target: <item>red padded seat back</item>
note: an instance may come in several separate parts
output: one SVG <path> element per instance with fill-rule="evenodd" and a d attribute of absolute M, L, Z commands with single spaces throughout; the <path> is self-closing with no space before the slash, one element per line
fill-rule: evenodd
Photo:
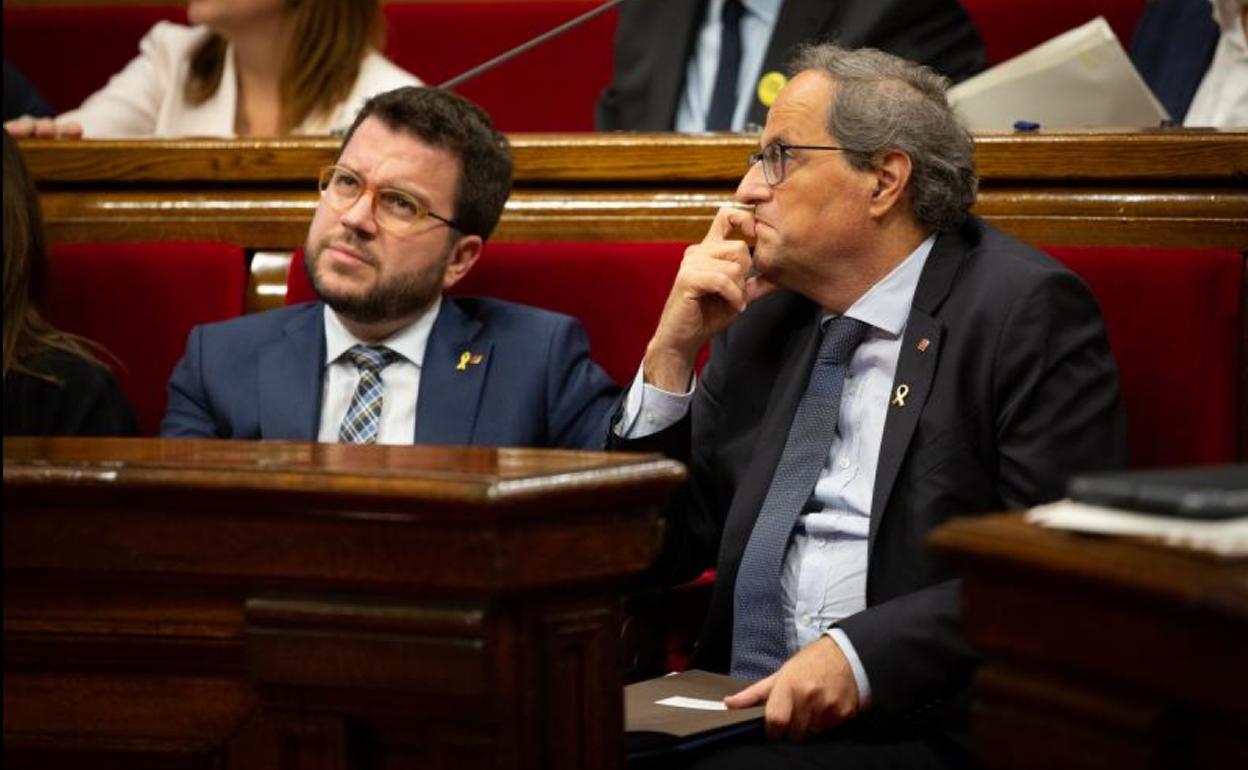
<path fill-rule="evenodd" d="M 29 7 L 10 7 L 6 4 L 3 13 L 4 24 L 3 41 L 5 59 L 17 66 L 38 89 L 56 112 L 63 112 L 77 107 L 88 96 L 106 84 L 111 76 L 119 71 L 139 53 L 139 42 L 152 26 L 163 20 L 186 23 L 186 9 L 175 5 L 59 6 Z"/>
<path fill-rule="evenodd" d="M 451 291 L 451 295 L 491 297 L 541 307 L 578 318 L 590 337 L 591 355 L 617 382 L 626 383 L 632 380 L 663 307 L 687 244 L 655 242 L 490 242 L 480 260 L 467 277 Z M 287 305 L 316 298 L 303 267 L 301 252 L 292 261 L 288 278 Z"/>
<path fill-rule="evenodd" d="M 488 110 L 498 128 L 507 132 L 544 131 L 593 131 L 596 99 L 612 78 L 614 34 L 619 15 L 613 9 L 453 89 Z M 387 55 L 400 66 L 412 72 L 431 85 L 439 84 L 601 4 L 597 2 L 428 2 L 385 5 L 387 25 Z"/>
<path fill-rule="evenodd" d="M 1240 295 L 1244 272 L 1244 256 L 1232 250 L 1119 247 L 1053 247 L 1045 250 L 1084 278 L 1099 302 L 1119 368 L 1129 422 L 1132 467 L 1171 466 L 1234 462 L 1236 458 L 1237 394 L 1243 362 L 1239 360 L 1239 338 L 1245 328 Z"/>
<path fill-rule="evenodd" d="M 121 364 L 114 367 L 144 434 L 156 434 L 165 407 L 167 380 L 184 351 L 188 333 L 194 325 L 234 317 L 243 313 L 246 283 L 245 257 L 241 247 L 216 243 L 57 243 L 52 246 L 43 302 L 50 320 L 60 328 L 76 333 L 103 345 Z"/>
<path fill-rule="evenodd" d="M 1137 20 L 1147 0 L 1049 0 L 1045 2 L 1020 2 L 1016 0 L 961 0 L 979 31 L 984 43 L 988 66 L 992 66 L 1024 52 L 1060 34 L 1100 16 L 1105 17 L 1124 48 L 1129 48 Z"/>

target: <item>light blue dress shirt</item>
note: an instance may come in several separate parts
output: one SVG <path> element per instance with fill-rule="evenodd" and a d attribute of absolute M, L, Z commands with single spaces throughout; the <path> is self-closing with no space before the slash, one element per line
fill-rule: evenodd
<path fill-rule="evenodd" d="M 894 269 L 859 298 L 844 314 L 871 326 L 852 358 L 842 392 L 837 433 L 815 486 L 810 511 L 800 515 L 784 559 L 781 581 L 781 597 L 790 656 L 827 633 L 839 644 L 853 671 L 863 709 L 871 702 L 870 683 L 853 644 L 835 623 L 865 609 L 869 524 L 877 464 L 902 341 L 918 281 L 936 238 L 930 235 Z M 697 381 L 687 394 L 672 394 L 644 383 L 640 368 L 625 400 L 625 407 L 614 431 L 623 438 L 640 438 L 668 427 L 686 415 Z M 821 321 L 826 324 L 834 316 L 826 314 Z"/>
<path fill-rule="evenodd" d="M 675 129 L 679 132 L 703 132 L 718 68 L 722 27 L 721 18 L 724 0 L 710 0 L 685 71 L 684 88 L 677 107 Z M 745 12 L 741 20 L 742 56 L 737 85 L 737 102 L 731 125 L 734 131 L 744 131 L 746 115 L 755 93 L 762 65 L 779 12 L 782 0 L 741 0 Z"/>

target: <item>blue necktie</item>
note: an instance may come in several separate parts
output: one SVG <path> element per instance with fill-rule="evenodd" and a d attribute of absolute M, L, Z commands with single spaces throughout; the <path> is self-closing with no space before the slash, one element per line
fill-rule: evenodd
<path fill-rule="evenodd" d="M 742 53 L 740 22 L 745 10 L 739 0 L 725 0 L 721 15 L 721 29 L 720 56 L 710 104 L 707 115 L 706 131 L 730 131 L 737 100 L 737 89 Z"/>
<path fill-rule="evenodd" d="M 861 321 L 843 316 L 829 322 L 806 390 L 801 398 L 780 459 L 746 547 L 735 582 L 731 675 L 746 679 L 760 679 L 773 673 L 789 658 L 780 591 L 783 560 L 797 517 L 812 495 L 816 481 L 826 463 L 836 429 L 843 386 L 850 360 L 869 327 Z"/>
<path fill-rule="evenodd" d="M 399 354 L 384 346 L 371 347 L 357 344 L 347 351 L 346 355 L 359 369 L 359 380 L 351 402 L 339 432 L 339 441 L 344 443 L 375 444 L 379 430 L 384 390 L 380 374 L 384 368 L 400 358 Z"/>

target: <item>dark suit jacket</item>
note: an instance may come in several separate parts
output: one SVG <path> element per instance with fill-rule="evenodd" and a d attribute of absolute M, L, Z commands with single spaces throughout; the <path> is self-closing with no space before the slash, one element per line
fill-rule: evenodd
<path fill-rule="evenodd" d="M 46 349 L 26 362 L 33 370 L 55 377 L 55 382 L 33 375 L 10 370 L 3 383 L 4 414 L 3 435 L 8 436 L 131 436 L 138 432 L 134 414 L 118 382 L 108 370 L 73 353 L 56 349 Z"/>
<path fill-rule="evenodd" d="M 1122 466 L 1128 454 L 1116 367 L 1096 303 L 1081 280 L 1050 258 L 973 218 L 958 231 L 939 235 L 922 273 L 904 334 L 895 381 L 910 388 L 903 405 L 889 404 L 871 507 L 866 609 L 839 623 L 854 645 L 870 680 L 876 716 L 912 715 L 954 700 L 954 704 L 926 714 L 938 724 L 956 727 L 964 716 L 955 698 L 968 683 L 975 658 L 959 630 L 959 586 L 954 574 L 925 549 L 926 535 L 949 517 L 1018 508 L 1062 496 L 1066 477 L 1075 472 Z M 715 342 L 688 419 L 652 438 L 622 443 L 628 449 L 689 450 L 690 482 L 671 508 L 668 544 L 662 562 L 671 579 L 683 579 L 714 563 L 718 570 L 706 624 L 692 665 L 726 671 L 730 659 L 734 584 L 740 560 L 777 464 L 818 347 L 817 306 L 795 293 L 778 292 L 755 303 Z"/>
<path fill-rule="evenodd" d="M 956 81 L 983 70 L 985 58 L 982 43 L 969 17 L 956 0 L 784 0 L 760 72 L 784 71 L 793 49 L 802 42 L 830 41 L 846 47 L 873 47 L 928 65 Z M 614 80 L 602 94 L 597 105 L 596 123 L 599 130 L 670 131 L 674 126 L 677 106 L 683 89 L 686 64 L 692 52 L 705 9 L 705 0 L 630 0 L 621 7 L 615 47 Z M 747 123 L 764 124 L 767 108 L 755 97 L 747 114 Z"/>
<path fill-rule="evenodd" d="M 415 443 L 541 446 L 601 448 L 618 389 L 605 372 L 590 360 L 586 335 L 580 325 L 570 317 L 497 300 L 445 298 L 430 335 L 422 367 L 415 431 Z M 322 303 L 314 302 L 194 328 L 190 334 L 185 355 L 171 375 L 167 410 L 161 430 L 163 436 L 316 440 L 319 428 L 325 346 Z M 483 355 L 481 363 L 457 369 L 463 351 Z"/>

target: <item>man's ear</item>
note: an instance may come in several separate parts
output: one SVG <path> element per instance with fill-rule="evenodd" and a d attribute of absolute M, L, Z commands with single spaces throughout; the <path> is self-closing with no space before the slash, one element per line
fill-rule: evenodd
<path fill-rule="evenodd" d="M 481 255 L 484 244 L 483 239 L 477 235 L 463 235 L 452 245 L 443 279 L 443 291 L 448 290 L 467 275 Z"/>
<path fill-rule="evenodd" d="M 894 210 L 901 200 L 905 197 L 912 169 L 911 160 L 907 154 L 898 150 L 888 150 L 881 155 L 874 169 L 876 180 L 876 187 L 872 194 L 869 207 L 870 214 L 877 218 L 882 218 Z"/>

